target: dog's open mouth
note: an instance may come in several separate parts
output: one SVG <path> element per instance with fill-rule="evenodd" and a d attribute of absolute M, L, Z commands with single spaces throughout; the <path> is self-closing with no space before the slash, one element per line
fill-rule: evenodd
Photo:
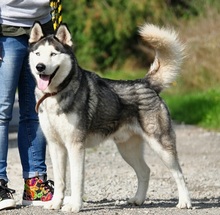
<path fill-rule="evenodd" d="M 50 84 L 53 78 L 56 74 L 57 70 L 58 72 L 59 67 L 59 65 L 51 75 L 45 75 L 39 74 L 39 78 L 37 82 L 37 85 L 40 90 L 44 91 Z"/>

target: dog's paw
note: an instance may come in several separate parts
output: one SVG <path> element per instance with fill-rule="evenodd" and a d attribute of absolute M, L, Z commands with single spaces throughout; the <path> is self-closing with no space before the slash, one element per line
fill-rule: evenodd
<path fill-rule="evenodd" d="M 191 209 L 192 207 L 191 201 L 189 200 L 185 201 L 179 201 L 179 202 L 176 207 L 180 209 Z"/>
<path fill-rule="evenodd" d="M 76 213 L 79 212 L 82 206 L 82 204 L 81 203 L 77 204 L 68 203 L 64 205 L 61 210 L 64 212 L 72 212 Z"/>
<path fill-rule="evenodd" d="M 57 200 L 51 200 L 51 201 L 46 203 L 44 206 L 45 209 L 56 210 L 60 209 L 62 204 L 62 201 L 60 200 L 55 201 Z"/>
<path fill-rule="evenodd" d="M 136 197 L 132 198 L 127 201 L 129 203 L 127 204 L 138 205 L 136 206 L 142 205 L 145 199 Z"/>

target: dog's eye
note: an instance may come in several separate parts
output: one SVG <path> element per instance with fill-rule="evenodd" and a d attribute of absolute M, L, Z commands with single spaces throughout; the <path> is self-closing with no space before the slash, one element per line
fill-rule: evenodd
<path fill-rule="evenodd" d="M 53 53 L 55 52 L 51 53 L 51 56 L 56 56 L 57 54 L 58 53 Z"/>
<path fill-rule="evenodd" d="M 38 56 L 40 56 L 40 52 L 38 52 L 34 53 Z"/>

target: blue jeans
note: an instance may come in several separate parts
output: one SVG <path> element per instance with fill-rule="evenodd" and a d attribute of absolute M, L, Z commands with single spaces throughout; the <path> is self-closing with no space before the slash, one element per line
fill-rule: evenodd
<path fill-rule="evenodd" d="M 23 172 L 23 178 L 29 178 L 46 174 L 45 156 L 46 142 L 39 125 L 38 115 L 35 111 L 35 97 L 34 92 L 35 86 L 35 82 L 28 66 L 28 37 L 25 35 L 15 37 L 8 37 L 0 36 L 0 57 L 2 57 L 2 61 L 0 61 L 0 178 L 8 181 L 7 172 L 8 137 L 9 127 L 9 123 L 12 118 L 12 113 L 16 90 L 18 89 L 19 109 L 20 116 L 19 120 L 18 137 L 18 146 Z"/>

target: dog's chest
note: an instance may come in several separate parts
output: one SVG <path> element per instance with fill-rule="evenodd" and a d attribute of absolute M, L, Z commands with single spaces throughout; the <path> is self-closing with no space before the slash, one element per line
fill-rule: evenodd
<path fill-rule="evenodd" d="M 74 112 L 64 113 L 61 109 L 60 105 L 58 104 L 56 99 L 52 98 L 48 98 L 47 101 L 46 101 L 42 104 L 40 113 L 39 114 L 40 119 L 41 123 L 53 130 L 57 133 L 62 133 L 65 131 L 71 132 L 72 131 L 75 129 L 78 123 L 78 115 L 75 113 Z"/>

